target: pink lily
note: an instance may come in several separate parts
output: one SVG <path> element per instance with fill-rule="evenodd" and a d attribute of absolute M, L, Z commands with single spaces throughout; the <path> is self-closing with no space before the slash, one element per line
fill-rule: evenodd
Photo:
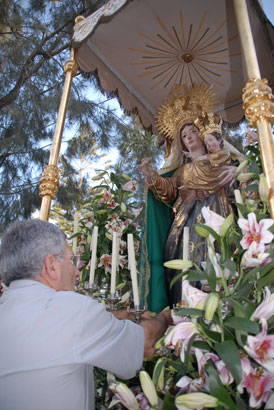
<path fill-rule="evenodd" d="M 101 254 L 100 260 L 98 266 L 98 268 L 104 266 L 105 270 L 105 273 L 111 273 L 111 264 L 112 256 L 107 254 L 103 254 L 102 256 Z"/>
<path fill-rule="evenodd" d="M 267 321 L 263 317 L 260 321 L 262 325 L 262 331 L 254 337 L 255 336 L 247 336 L 247 344 L 243 347 L 249 355 L 258 363 L 271 372 L 274 372 L 274 335 L 266 335 L 267 329 Z"/>
<path fill-rule="evenodd" d="M 258 246 L 264 244 L 269 243 L 273 240 L 274 236 L 268 229 L 274 224 L 274 220 L 270 219 L 262 219 L 258 224 L 255 213 L 252 212 L 248 214 L 248 219 L 241 218 L 238 220 L 238 224 L 241 229 L 244 236 L 240 243 L 244 249 L 248 249 L 252 243 L 256 243 Z"/>
<path fill-rule="evenodd" d="M 183 362 L 184 360 L 184 353 L 190 339 L 195 333 L 199 333 L 199 328 L 197 324 L 198 323 L 188 322 L 181 322 L 170 330 L 165 338 L 165 345 L 168 347 L 174 348 L 178 355 L 180 352 L 180 357 Z"/>
<path fill-rule="evenodd" d="M 250 407 L 255 408 L 261 407 L 263 403 L 267 402 L 270 396 L 273 392 L 274 384 L 274 375 L 266 372 L 261 368 L 253 369 L 248 359 L 246 358 L 242 358 L 241 361 L 243 378 L 241 382 L 238 387 L 238 391 L 242 394 L 245 387 L 249 395 L 249 403 Z"/>
<path fill-rule="evenodd" d="M 200 350 L 199 349 L 195 349 L 195 353 L 198 365 L 199 373 L 200 377 L 201 376 L 205 375 L 204 368 L 205 365 L 208 360 L 212 360 L 217 370 L 221 380 L 224 385 L 228 385 L 232 383 L 234 381 L 233 377 L 226 367 L 224 363 L 216 354 L 212 353 L 208 353 L 202 354 Z"/>
<path fill-rule="evenodd" d="M 203 207 L 201 210 L 202 215 L 205 220 L 205 224 L 211 228 L 218 234 L 220 234 L 220 231 L 223 224 L 225 220 L 222 216 L 214 212 L 208 207 Z M 209 237 L 212 243 L 213 243 L 215 239 L 211 236 L 213 235 L 209 235 Z"/>
<path fill-rule="evenodd" d="M 269 254 L 264 252 L 265 248 L 263 244 L 258 245 L 256 242 L 252 242 L 251 244 L 244 254 L 242 259 L 241 264 L 243 267 L 248 268 L 262 265 L 267 258 L 268 258 Z"/>
<path fill-rule="evenodd" d="M 265 291 L 265 296 L 263 301 L 257 308 L 254 312 L 251 317 L 251 320 L 257 319 L 261 319 L 263 318 L 267 320 L 273 316 L 274 314 L 274 293 L 271 294 L 270 290 L 266 286 Z"/>
<path fill-rule="evenodd" d="M 207 298 L 208 294 L 198 289 L 191 286 L 187 280 L 184 280 L 182 286 L 182 298 L 186 304 L 187 308 L 198 308 L 203 309 L 203 307 L 205 303 L 205 299 Z"/>
<path fill-rule="evenodd" d="M 131 179 L 131 180 L 124 184 L 122 187 L 123 190 L 128 191 L 130 192 L 138 190 L 137 189 L 137 185 L 135 180 Z"/>

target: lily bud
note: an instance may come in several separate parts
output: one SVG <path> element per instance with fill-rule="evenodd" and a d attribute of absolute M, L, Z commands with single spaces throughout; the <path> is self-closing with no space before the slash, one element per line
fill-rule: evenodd
<path fill-rule="evenodd" d="M 107 232 L 105 232 L 105 236 L 110 240 L 112 241 L 112 236 Z"/>
<path fill-rule="evenodd" d="M 185 408 L 189 409 L 208 408 L 213 408 L 218 407 L 219 403 L 218 399 L 214 397 L 204 393 L 198 392 L 193 392 L 195 393 L 190 393 L 178 396 L 175 400 L 175 403 L 177 407 L 177 409 Z"/>
<path fill-rule="evenodd" d="M 269 190 L 266 179 L 264 175 L 261 175 L 259 182 L 259 194 L 261 201 L 265 202 L 268 201 Z"/>
<path fill-rule="evenodd" d="M 244 160 L 244 161 L 240 163 L 240 164 L 237 168 L 235 172 L 237 175 L 246 167 L 249 161 L 250 160 Z"/>
<path fill-rule="evenodd" d="M 182 270 L 186 270 L 190 269 L 193 265 L 194 264 L 190 261 L 178 259 L 177 260 L 173 260 L 165 262 L 164 265 L 166 267 L 171 269 Z"/>
<path fill-rule="evenodd" d="M 132 178 L 126 174 L 122 173 L 121 175 L 125 180 L 130 181 Z"/>
<path fill-rule="evenodd" d="M 105 174 L 105 172 L 103 172 L 97 175 L 92 178 L 90 178 L 94 181 L 102 179 Z"/>
<path fill-rule="evenodd" d="M 156 384 L 156 375 L 157 369 L 162 363 L 165 359 L 163 358 L 159 358 L 154 368 L 153 373 L 153 381 L 157 388 L 161 389 L 159 390 L 164 390 L 164 365 L 162 368 L 160 372 L 158 379 Z"/>
<path fill-rule="evenodd" d="M 124 202 L 122 202 L 120 206 L 121 209 L 123 213 L 125 213 L 127 209 L 127 208 Z"/>
<path fill-rule="evenodd" d="M 165 343 L 165 336 L 164 336 L 158 340 L 154 346 L 155 349 L 158 350 L 162 348 L 165 344 L 164 341 Z"/>
<path fill-rule="evenodd" d="M 208 230 L 200 226 L 195 226 L 195 229 L 199 236 L 204 237 L 202 238 L 206 238 L 210 235 L 209 234 Z"/>
<path fill-rule="evenodd" d="M 109 387 L 111 391 L 117 395 L 118 397 L 118 402 L 122 402 L 123 406 L 130 410 L 138 410 L 139 408 L 138 402 L 133 393 L 124 383 L 112 383 Z"/>
<path fill-rule="evenodd" d="M 97 215 L 105 214 L 107 211 L 106 209 L 102 209 L 97 211 L 96 212 Z"/>
<path fill-rule="evenodd" d="M 205 319 L 211 321 L 217 308 L 219 303 L 219 295 L 215 293 L 210 293 L 208 296 L 206 305 L 205 314 Z"/>
<path fill-rule="evenodd" d="M 87 211 L 89 212 L 85 212 L 84 217 L 87 218 L 88 218 L 94 215 L 94 212 L 92 211 Z"/>
<path fill-rule="evenodd" d="M 223 237 L 224 237 L 230 227 L 231 226 L 232 226 L 234 218 L 233 214 L 231 213 L 225 220 L 222 225 L 220 231 L 220 236 Z"/>
<path fill-rule="evenodd" d="M 151 379 L 149 375 L 146 371 L 140 371 L 139 374 L 140 381 L 142 389 L 152 407 L 157 407 L 158 405 L 158 399 L 156 391 L 154 384 Z"/>
<path fill-rule="evenodd" d="M 87 244 L 90 244 L 91 242 L 91 237 L 90 233 L 87 237 Z"/>
<path fill-rule="evenodd" d="M 246 182 L 253 178 L 256 175 L 253 173 L 241 173 L 243 174 L 240 174 L 237 176 L 237 180 L 241 182 Z"/>

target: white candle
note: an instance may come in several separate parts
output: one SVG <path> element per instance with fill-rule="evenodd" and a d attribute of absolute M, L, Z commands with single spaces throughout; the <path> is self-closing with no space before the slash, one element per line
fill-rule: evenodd
<path fill-rule="evenodd" d="M 112 242 L 112 257 L 111 276 L 111 283 L 110 292 L 111 296 L 114 296 L 115 294 L 116 282 L 117 262 L 117 249 L 118 233 L 114 231 L 113 233 Z"/>
<path fill-rule="evenodd" d="M 98 226 L 94 226 L 93 231 L 91 242 L 91 248 L 90 246 L 91 252 L 91 260 L 90 269 L 89 284 L 91 287 L 94 283 L 95 270 L 96 266 L 97 256 L 97 250 L 98 232 Z"/>
<path fill-rule="evenodd" d="M 189 260 L 189 227 L 184 227 L 183 236 L 183 260 Z"/>
<path fill-rule="evenodd" d="M 79 211 L 76 211 L 74 215 L 74 225 L 73 234 L 76 234 L 78 231 L 79 215 Z M 72 249 L 72 250 L 75 256 L 77 252 L 77 236 L 73 238 Z"/>
<path fill-rule="evenodd" d="M 119 259 L 120 243 L 120 238 L 117 234 L 117 264 L 116 269 L 117 267 L 117 272 L 119 272 Z"/>
<path fill-rule="evenodd" d="M 235 199 L 237 203 L 243 204 L 243 198 L 242 198 L 240 190 L 236 189 L 235 188 L 234 193 Z M 238 208 L 238 212 L 239 218 L 243 218 L 243 216 L 239 210 Z"/>
<path fill-rule="evenodd" d="M 134 250 L 133 234 L 129 234 L 127 235 L 128 245 L 128 258 L 130 271 L 131 275 L 133 291 L 134 306 L 140 306 L 139 297 L 138 285 L 136 269 L 135 253 Z"/>

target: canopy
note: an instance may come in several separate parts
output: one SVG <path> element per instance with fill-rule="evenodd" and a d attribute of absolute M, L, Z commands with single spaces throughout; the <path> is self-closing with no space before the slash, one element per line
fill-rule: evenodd
<path fill-rule="evenodd" d="M 154 127 L 154 118 L 160 106 L 166 98 L 172 86 L 176 84 L 185 84 L 189 86 L 195 82 L 211 83 L 219 101 L 217 109 L 226 121 L 237 122 L 243 117 L 242 102 L 242 90 L 247 80 L 244 67 L 232 0 L 143 0 L 112 0 L 92 15 L 76 24 L 72 41 L 73 47 L 78 48 L 77 61 L 81 69 L 86 72 L 93 72 L 97 77 L 102 90 L 110 94 L 115 93 L 124 109 L 130 112 L 137 112 L 144 126 L 159 134 Z M 271 86 L 274 81 L 273 57 L 274 29 L 265 16 L 258 2 L 254 0 L 247 0 L 248 11 L 262 77 L 267 79 Z"/>

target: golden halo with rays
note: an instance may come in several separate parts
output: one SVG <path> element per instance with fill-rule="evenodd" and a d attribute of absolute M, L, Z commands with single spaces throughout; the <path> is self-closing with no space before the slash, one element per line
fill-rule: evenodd
<path fill-rule="evenodd" d="M 214 83 L 223 87 L 224 85 L 221 79 L 221 72 L 236 72 L 227 68 L 229 57 L 234 56 L 239 56 L 241 53 L 228 54 L 228 43 L 238 37 L 238 33 L 226 40 L 221 33 L 226 21 L 221 22 L 214 32 L 210 33 L 210 27 L 204 27 L 207 11 L 204 11 L 199 24 L 195 32 L 191 23 L 188 32 L 184 29 L 183 14 L 181 10 L 179 14 L 180 20 L 180 27 L 179 31 L 174 25 L 170 31 L 161 19 L 156 18 L 164 34 L 158 34 L 153 38 L 141 32 L 137 33 L 150 43 L 145 44 L 145 49 L 130 48 L 131 51 L 141 53 L 142 62 L 131 62 L 130 65 L 139 66 L 143 66 L 145 73 L 139 75 L 140 79 L 151 75 L 153 84 L 150 89 L 155 88 L 161 84 L 164 87 L 173 86 L 176 84 L 192 84 L 195 82 Z"/>
<path fill-rule="evenodd" d="M 204 83 L 194 83 L 190 88 L 185 85 L 175 85 L 169 93 L 167 98 L 160 107 L 156 116 L 156 125 L 160 132 L 164 134 L 168 140 L 172 140 L 177 135 L 183 124 L 194 120 L 205 112 L 213 112 L 215 109 L 217 104 L 216 93 L 212 90 L 213 84 L 209 85 Z"/>

